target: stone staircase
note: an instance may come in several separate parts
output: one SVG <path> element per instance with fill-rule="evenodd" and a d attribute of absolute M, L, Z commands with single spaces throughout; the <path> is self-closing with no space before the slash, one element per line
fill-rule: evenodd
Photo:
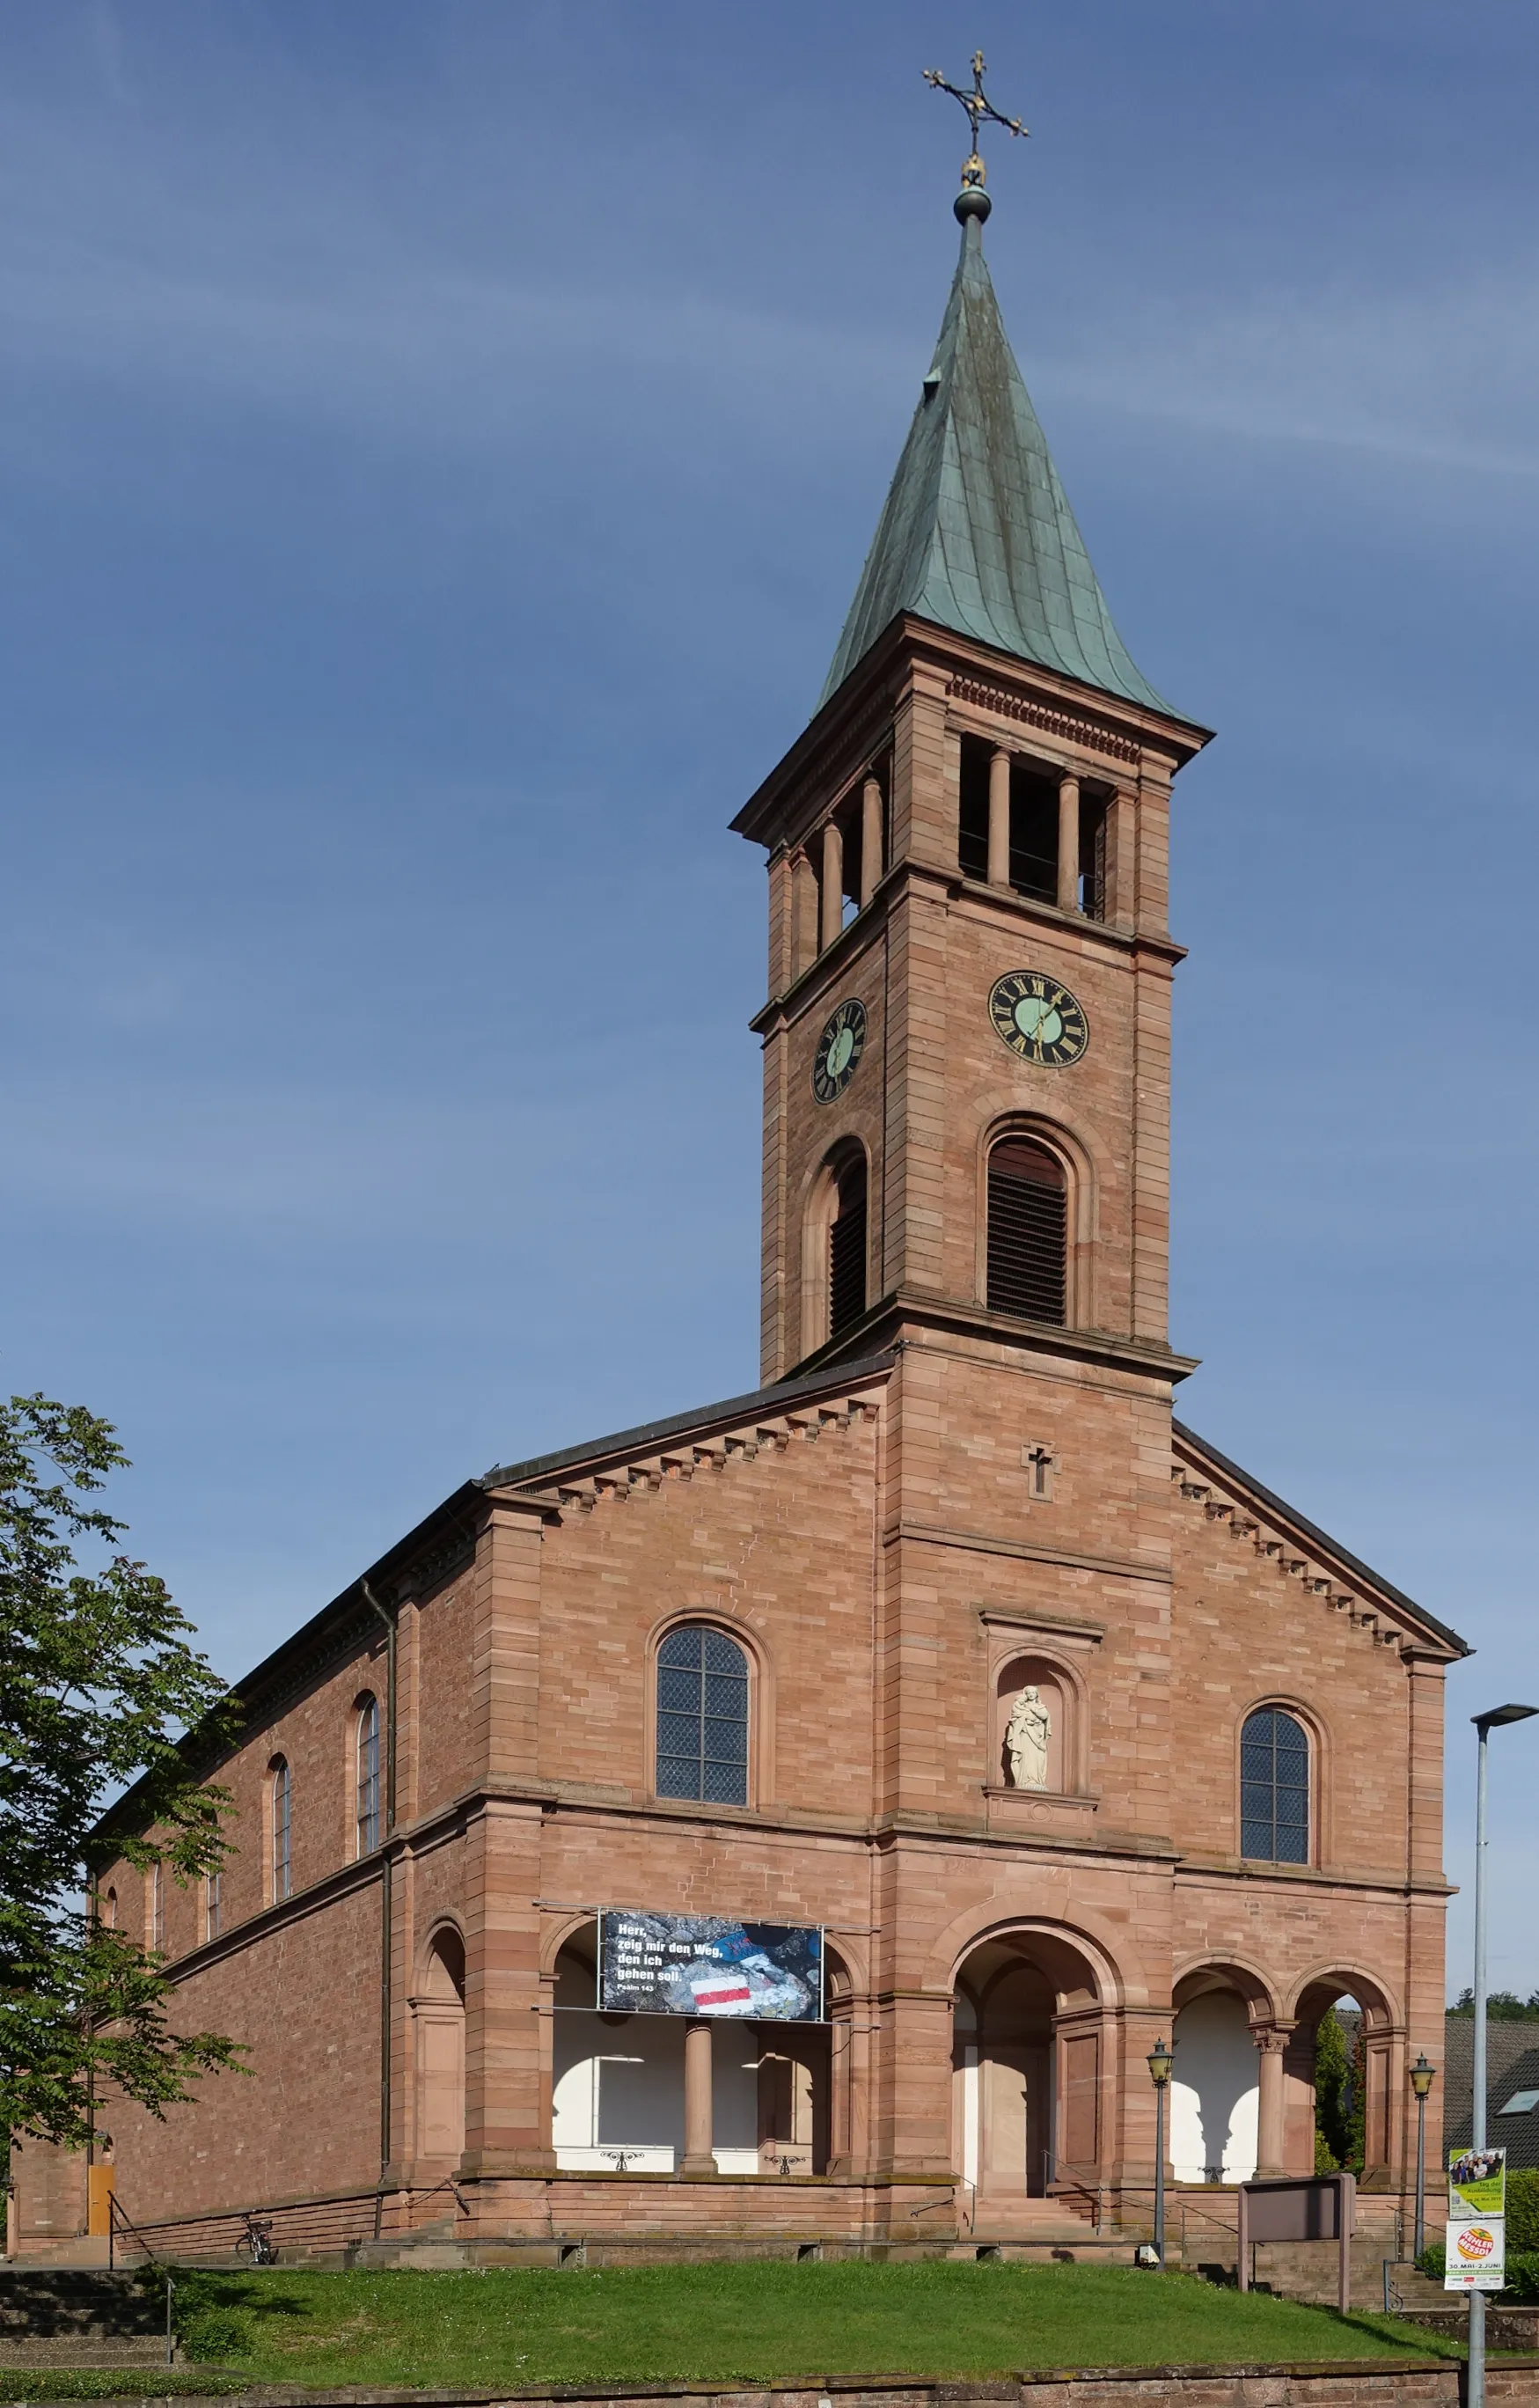
<path fill-rule="evenodd" d="M 20 2268 L 0 2263 L 0 2368 L 40 2367 L 114 2369 L 165 2364 L 164 2299 L 127 2275 L 89 2268 Z"/>

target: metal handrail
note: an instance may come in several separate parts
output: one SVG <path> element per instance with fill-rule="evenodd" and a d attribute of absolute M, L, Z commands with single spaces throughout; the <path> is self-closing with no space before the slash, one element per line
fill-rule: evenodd
<path fill-rule="evenodd" d="M 116 2271 L 116 2242 L 119 2225 L 143 2248 L 147 2261 L 153 2265 L 160 2262 L 155 2252 L 142 2232 L 121 2206 L 115 2191 L 109 2194 L 108 2271 Z"/>

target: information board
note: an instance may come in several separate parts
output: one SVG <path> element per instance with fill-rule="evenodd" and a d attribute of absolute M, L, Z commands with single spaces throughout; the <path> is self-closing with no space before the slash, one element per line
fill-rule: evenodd
<path fill-rule="evenodd" d="M 598 2004 L 602 2012 L 732 2017 L 759 2021 L 817 2022 L 822 2019 L 822 1935 L 819 1928 L 622 1911 L 605 1911 L 600 1919 Z"/>

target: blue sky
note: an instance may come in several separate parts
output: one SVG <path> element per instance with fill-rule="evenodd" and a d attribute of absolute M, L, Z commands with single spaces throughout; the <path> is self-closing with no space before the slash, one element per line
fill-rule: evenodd
<path fill-rule="evenodd" d="M 803 724 L 820 683 L 932 344 L 953 260 L 961 115 L 919 79 L 986 48 L 994 93 L 1033 133 L 994 158 L 988 251 L 1007 323 L 1120 628 L 1145 674 L 1219 738 L 1177 784 L 1173 924 L 1192 953 L 1178 977 L 1174 1341 L 1202 1358 L 1183 1415 L 1477 1643 L 1450 1684 L 1450 1874 L 1468 1878 L 1470 1713 L 1539 1688 L 1532 1588 L 1535 838 L 1530 727 L 1539 510 L 1534 109 L 1539 17 L 1520 0 L 1062 1 L 705 7 L 358 0 L 55 0 L 0 13 L 0 291 L 5 1033 L 2 1375 L 110 1414 L 135 1459 L 121 1502 L 227 1673 L 241 1671 L 468 1472 L 751 1385 L 756 1374 L 758 1051 L 745 1023 L 762 996 L 762 868 L 726 822 Z M 1493 1981 L 1539 1985 L 1530 1838 L 1539 1737 L 1497 1739 Z M 1455 1906 L 1451 1979 L 1464 1980 L 1468 1896 Z"/>

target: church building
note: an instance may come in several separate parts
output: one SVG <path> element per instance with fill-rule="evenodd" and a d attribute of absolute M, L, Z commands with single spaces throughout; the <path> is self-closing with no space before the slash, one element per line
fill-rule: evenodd
<path fill-rule="evenodd" d="M 904 450 L 814 717 L 732 823 L 767 861 L 761 1385 L 742 1395 L 471 1477 L 245 1680 L 240 1744 L 207 1770 L 232 1792 L 234 1855 L 196 1891 L 141 1878 L 104 1843 L 98 1905 L 170 1960 L 173 2023 L 246 2042 L 249 2074 L 213 2077 L 164 2121 L 104 2101 L 117 2207 L 158 2250 L 228 2253 L 255 2212 L 283 2256 L 548 2263 L 684 2254 L 1130 2252 L 1152 2224 L 1158 2042 L 1175 2044 L 1167 2133 L 1172 2251 L 1221 2258 L 1238 2178 L 1315 2168 L 1314 2034 L 1333 2001 L 1356 2002 L 1366 2142 L 1360 2215 L 1388 2228 L 1405 2199 L 1416 2128 L 1407 2061 L 1443 2054 L 1442 1674 L 1464 1642 L 1173 1414 L 1191 1363 L 1167 1332 L 1171 994 L 1182 953 L 1167 922 L 1167 832 L 1180 770 L 1208 740 L 1136 667 L 1115 627 L 1005 333 L 982 248 L 989 201 L 975 155 L 957 200 L 962 253 Z M 12 2245 L 40 2255 L 84 2229 L 85 2170 L 21 2151 Z"/>

